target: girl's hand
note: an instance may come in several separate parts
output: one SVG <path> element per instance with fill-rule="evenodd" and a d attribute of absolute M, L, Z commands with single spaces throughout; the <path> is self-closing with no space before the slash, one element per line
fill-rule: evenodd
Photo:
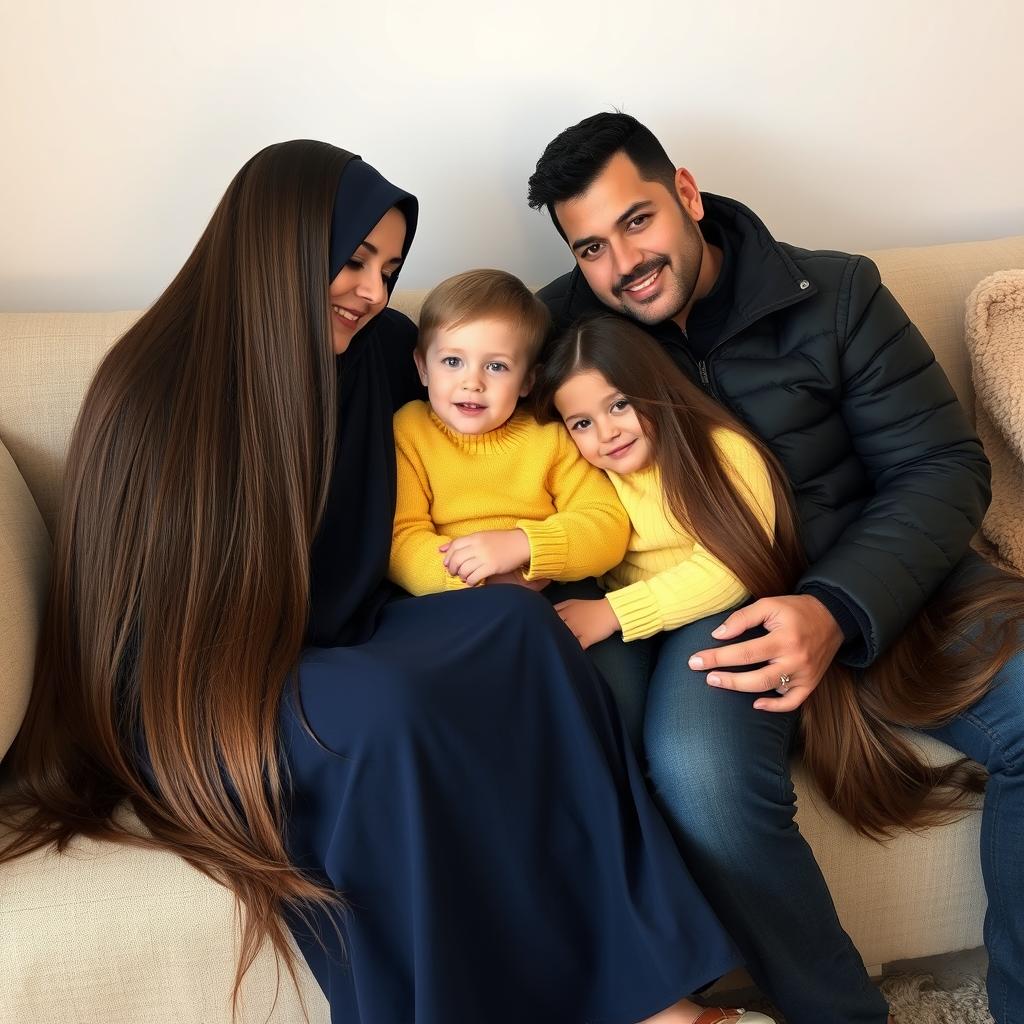
<path fill-rule="evenodd" d="M 554 607 L 559 616 L 577 638 L 584 649 L 607 638 L 620 629 L 620 624 L 609 602 L 603 599 L 572 599 L 557 603 Z"/>
<path fill-rule="evenodd" d="M 474 586 L 493 576 L 509 573 L 530 562 L 531 554 L 529 540 L 525 532 L 519 529 L 477 532 L 452 541 L 438 548 L 444 555 L 444 564 L 450 575 L 459 577 L 469 586 Z"/>

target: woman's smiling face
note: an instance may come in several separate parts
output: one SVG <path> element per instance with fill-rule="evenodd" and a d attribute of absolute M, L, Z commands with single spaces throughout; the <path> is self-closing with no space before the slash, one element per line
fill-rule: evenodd
<path fill-rule="evenodd" d="M 341 354 L 347 350 L 353 337 L 363 326 L 386 306 L 388 301 L 388 282 L 401 265 L 406 232 L 405 216 L 396 208 L 391 207 L 369 233 L 330 284 L 329 293 L 334 354 Z"/>

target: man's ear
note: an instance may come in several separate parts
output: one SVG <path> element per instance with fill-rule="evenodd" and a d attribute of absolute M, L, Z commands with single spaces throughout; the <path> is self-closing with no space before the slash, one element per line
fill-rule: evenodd
<path fill-rule="evenodd" d="M 424 356 L 419 347 L 414 350 L 413 357 L 419 376 L 421 383 L 424 387 L 428 387 L 428 378 Z"/>
<path fill-rule="evenodd" d="M 694 221 L 700 221 L 704 215 L 702 196 L 698 186 L 692 174 L 685 167 L 676 169 L 674 181 L 676 193 L 682 206 L 689 214 Z"/>
<path fill-rule="evenodd" d="M 519 397 L 526 397 L 531 390 L 535 382 L 536 372 L 536 368 L 531 368 L 524 379 L 523 384 L 519 393 Z"/>

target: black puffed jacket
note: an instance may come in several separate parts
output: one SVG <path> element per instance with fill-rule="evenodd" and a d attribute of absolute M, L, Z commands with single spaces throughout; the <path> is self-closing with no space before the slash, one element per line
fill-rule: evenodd
<path fill-rule="evenodd" d="M 695 359 L 682 340 L 665 346 L 682 369 L 759 435 L 781 460 L 793 487 L 810 566 L 796 589 L 841 601 L 858 623 L 839 656 L 852 666 L 867 666 L 888 646 L 966 554 L 990 500 L 990 468 L 983 449 L 933 353 L 866 257 L 830 251 L 810 251 L 776 241 L 754 212 L 734 200 L 703 193 L 705 219 L 728 233 L 732 261 L 732 304 L 718 339 L 701 361 Z M 557 279 L 539 293 L 553 314 L 556 327 L 565 327 L 582 314 L 604 309 L 577 269 Z M 649 330 L 664 343 L 665 334 L 656 327 Z"/>

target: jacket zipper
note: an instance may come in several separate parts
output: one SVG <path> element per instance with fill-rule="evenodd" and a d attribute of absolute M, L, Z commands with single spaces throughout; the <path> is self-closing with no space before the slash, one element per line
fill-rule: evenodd
<path fill-rule="evenodd" d="M 697 362 L 697 366 L 702 387 L 710 394 L 724 404 L 731 408 L 727 402 L 719 396 L 710 380 L 709 364 L 710 356 L 752 324 L 778 310 L 793 305 L 815 293 L 811 291 L 795 297 L 790 297 L 760 311 L 755 315 L 740 323 L 733 331 L 719 339 L 708 353 L 708 359 L 702 359 Z"/>
<path fill-rule="evenodd" d="M 711 384 L 707 361 L 702 359 L 696 360 L 687 345 L 689 340 L 686 330 L 682 328 L 682 336 L 683 344 L 677 346 L 692 367 L 696 369 L 702 389 L 714 396 L 714 390 Z"/>

